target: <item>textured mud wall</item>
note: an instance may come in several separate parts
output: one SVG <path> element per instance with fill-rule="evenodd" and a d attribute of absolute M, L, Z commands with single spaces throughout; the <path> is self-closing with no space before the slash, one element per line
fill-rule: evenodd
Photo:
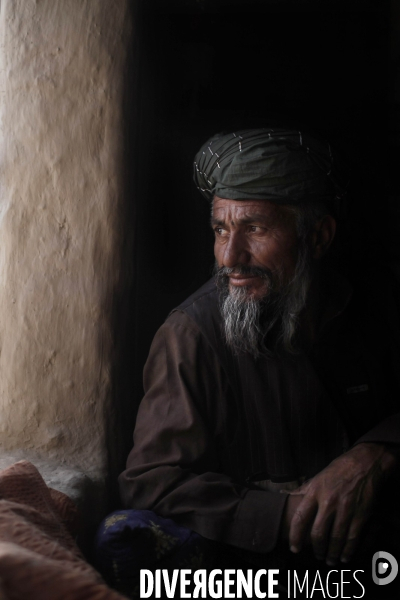
<path fill-rule="evenodd" d="M 115 297 L 122 285 L 121 256 L 125 221 L 123 185 L 123 94 L 130 24 L 127 0 L 0 0 L 0 103 L 1 117 L 0 150 L 0 446 L 6 451 L 22 448 L 90 472 L 101 471 L 106 465 L 107 428 L 112 416 L 112 373 L 115 360 L 114 333 Z"/>

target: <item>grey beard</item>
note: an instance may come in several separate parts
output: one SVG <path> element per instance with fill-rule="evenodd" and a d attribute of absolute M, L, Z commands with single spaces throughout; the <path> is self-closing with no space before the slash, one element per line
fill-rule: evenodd
<path fill-rule="evenodd" d="M 268 270 L 249 267 L 243 267 L 215 269 L 216 282 L 220 292 L 220 308 L 223 321 L 226 343 L 236 354 L 241 352 L 250 353 L 255 359 L 264 354 L 271 354 L 266 345 L 267 335 L 280 319 L 277 343 L 290 353 L 297 353 L 296 338 L 300 315 L 305 306 L 312 277 L 312 268 L 307 245 L 303 243 L 300 248 L 294 276 L 287 284 L 283 284 L 281 274 L 277 274 L 278 291 L 274 287 L 272 273 Z M 233 271 L 243 274 L 259 274 L 267 283 L 268 291 L 262 299 L 256 299 L 249 295 L 245 287 L 229 289 L 229 281 L 228 274 Z"/>

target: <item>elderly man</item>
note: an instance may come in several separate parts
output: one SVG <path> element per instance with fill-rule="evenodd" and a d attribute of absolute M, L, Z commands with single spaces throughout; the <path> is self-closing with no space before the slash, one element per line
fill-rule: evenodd
<path fill-rule="evenodd" d="M 343 210 L 345 190 L 336 158 L 329 144 L 306 133 L 282 129 L 259 129 L 216 135 L 202 147 L 195 159 L 195 180 L 200 190 L 211 202 L 211 222 L 215 235 L 215 276 L 171 313 L 154 338 L 144 375 L 145 396 L 140 406 L 134 437 L 134 446 L 120 480 L 123 502 L 128 508 L 147 509 L 230 549 L 250 561 L 256 557 L 267 562 L 279 546 L 298 554 L 309 548 L 329 565 L 350 561 L 383 489 L 397 467 L 397 449 L 400 442 L 400 417 L 395 415 L 397 399 L 389 388 L 387 347 L 384 325 L 370 319 L 376 294 L 374 289 L 353 291 L 349 283 L 325 263 L 335 235 L 338 214 Z"/>

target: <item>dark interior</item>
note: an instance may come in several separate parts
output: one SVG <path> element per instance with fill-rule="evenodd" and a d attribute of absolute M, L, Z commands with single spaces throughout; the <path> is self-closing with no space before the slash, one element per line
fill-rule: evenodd
<path fill-rule="evenodd" d="M 279 123 L 316 130 L 340 150 L 351 167 L 352 179 L 349 190 L 350 244 L 341 265 L 349 273 L 368 263 L 385 260 L 396 251 L 388 234 L 387 196 L 396 192 L 395 173 L 390 177 L 389 105 L 391 82 L 388 59 L 390 21 L 386 3 L 348 2 L 222 1 L 196 0 L 184 1 L 147 0 L 133 5 L 135 28 L 132 43 L 132 70 L 130 82 L 134 108 L 127 106 L 127 149 L 133 167 L 127 175 L 128 188 L 132 199 L 132 224 L 134 228 L 133 277 L 127 319 L 122 326 L 126 334 L 116 393 L 124 406 L 120 426 L 120 469 L 130 447 L 135 416 L 142 394 L 142 371 L 153 335 L 170 311 L 209 278 L 213 266 L 212 235 L 208 224 L 209 208 L 192 183 L 192 163 L 194 155 L 204 141 L 217 131 L 273 125 Z"/>

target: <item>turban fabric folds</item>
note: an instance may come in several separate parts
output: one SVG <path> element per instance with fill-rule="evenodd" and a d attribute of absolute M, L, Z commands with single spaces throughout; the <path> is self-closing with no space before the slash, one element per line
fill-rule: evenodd
<path fill-rule="evenodd" d="M 251 129 L 228 133 L 217 134 L 207 141 L 196 155 L 194 165 L 194 181 L 201 192 L 210 202 L 215 195 L 222 198 L 235 199 L 264 199 L 279 204 L 296 204 L 318 200 L 336 204 L 345 196 L 347 183 L 345 172 L 336 154 L 329 143 L 303 132 L 287 129 Z"/>

